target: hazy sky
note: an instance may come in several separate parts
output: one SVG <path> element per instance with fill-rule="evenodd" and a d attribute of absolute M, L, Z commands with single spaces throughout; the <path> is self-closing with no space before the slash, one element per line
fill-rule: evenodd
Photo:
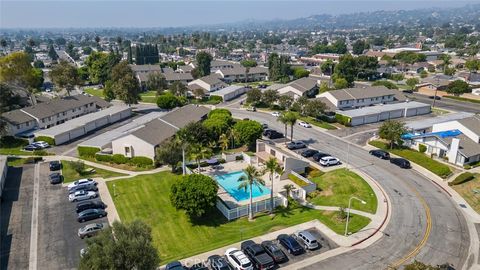
<path fill-rule="evenodd" d="M 431 1 L 397 0 L 357 1 L 353 0 L 347 1 L 272 1 L 236 1 L 232 0 L 216 1 L 115 1 L 111 0 L 97 1 L 68 1 L 25 1 L 21 0 L 11 1 L 0 0 L 0 28 L 9 28 L 20 27 L 24 28 L 39 27 L 54 27 L 58 28 L 71 27 L 163 27 L 221 23 L 251 20 L 289 19 L 325 13 L 335 14 L 377 10 L 408 9 L 435 7 L 453 7 L 480 2 L 480 0 L 472 1 L 453 1 L 441 0 Z"/>

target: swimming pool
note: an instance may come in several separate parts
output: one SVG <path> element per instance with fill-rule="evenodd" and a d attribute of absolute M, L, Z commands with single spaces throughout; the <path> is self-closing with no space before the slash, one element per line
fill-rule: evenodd
<path fill-rule="evenodd" d="M 234 172 L 222 175 L 218 175 L 214 177 L 218 184 L 224 188 L 235 200 L 240 201 L 248 200 L 250 197 L 250 192 L 249 187 L 246 192 L 244 189 L 237 189 L 240 183 L 238 180 L 241 176 L 246 174 L 242 171 Z M 270 189 L 260 184 L 261 192 L 257 186 L 252 186 L 252 197 L 254 198 L 270 194 Z"/>

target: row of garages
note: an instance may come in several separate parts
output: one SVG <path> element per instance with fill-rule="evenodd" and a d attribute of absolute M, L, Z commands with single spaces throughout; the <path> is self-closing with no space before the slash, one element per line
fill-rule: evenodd
<path fill-rule="evenodd" d="M 403 103 L 398 103 L 373 106 L 350 110 L 341 111 L 337 111 L 336 113 L 350 118 L 350 126 L 356 126 L 364 124 L 374 123 L 388 120 L 393 119 L 405 117 L 410 117 L 427 114 L 431 112 L 431 106 L 428 104 L 417 102 L 401 102 Z"/>
<path fill-rule="evenodd" d="M 62 124 L 46 129 L 34 132 L 35 137 L 45 136 L 54 139 L 55 145 L 59 145 L 68 142 L 84 135 L 90 132 L 105 126 L 127 118 L 131 116 L 132 112 L 131 108 L 126 106 L 113 106 L 103 110 L 78 117 Z"/>

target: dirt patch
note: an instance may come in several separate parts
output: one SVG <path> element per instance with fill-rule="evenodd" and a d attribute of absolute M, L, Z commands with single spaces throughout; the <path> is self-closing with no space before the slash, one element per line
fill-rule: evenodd
<path fill-rule="evenodd" d="M 329 196 L 333 196 L 334 194 L 332 190 L 331 186 L 319 192 L 319 196 L 323 196 L 327 197 Z"/>

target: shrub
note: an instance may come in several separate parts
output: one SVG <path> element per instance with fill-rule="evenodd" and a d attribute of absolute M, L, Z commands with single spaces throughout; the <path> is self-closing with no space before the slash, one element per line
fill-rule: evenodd
<path fill-rule="evenodd" d="M 309 183 L 308 183 L 303 180 L 292 174 L 289 174 L 288 177 L 290 180 L 296 184 L 301 187 L 309 185 Z"/>
<path fill-rule="evenodd" d="M 80 157 L 95 157 L 95 154 L 101 150 L 100 148 L 94 147 L 78 146 L 77 149 L 78 153 Z"/>
<path fill-rule="evenodd" d="M 221 158 L 217 160 L 219 161 L 218 162 L 221 164 L 226 163 L 226 160 L 222 158 Z"/>
<path fill-rule="evenodd" d="M 110 162 L 112 161 L 112 156 L 110 155 L 103 154 L 97 153 L 96 155 L 95 153 L 95 158 L 97 161 Z"/>
<path fill-rule="evenodd" d="M 11 148 L 22 147 L 28 145 L 28 140 L 24 139 L 16 138 L 12 136 L 2 136 L 0 139 L 0 148 Z"/>
<path fill-rule="evenodd" d="M 240 156 L 236 156 L 235 159 L 237 161 L 243 160 L 243 155 L 238 155 Z"/>
<path fill-rule="evenodd" d="M 211 110 L 208 114 L 208 118 L 210 118 L 214 115 L 218 114 L 232 116 L 232 114 L 228 109 L 220 108 L 216 108 L 218 109 Z"/>
<path fill-rule="evenodd" d="M 448 183 L 449 186 L 456 185 L 458 185 L 469 181 L 473 179 L 474 179 L 475 175 L 469 172 L 464 172 L 466 173 L 463 173 L 458 176 L 452 181 Z"/>
<path fill-rule="evenodd" d="M 210 96 L 210 97 L 206 103 L 211 105 L 215 105 L 220 103 L 223 102 L 223 98 L 219 96 L 215 96 L 214 95 Z"/>
<path fill-rule="evenodd" d="M 44 150 L 34 150 L 33 153 L 34 156 L 46 156 L 50 154 L 46 151 Z"/>
<path fill-rule="evenodd" d="M 351 118 L 347 116 L 339 114 L 336 114 L 335 117 L 336 121 L 341 124 L 346 126 L 350 126 L 351 122 Z"/>
<path fill-rule="evenodd" d="M 84 171 L 85 169 L 85 163 L 82 161 L 72 161 L 71 160 L 70 165 L 72 168 L 74 170 L 79 174 L 81 175 Z"/>
<path fill-rule="evenodd" d="M 25 157 L 24 164 L 32 164 L 43 160 L 43 158 L 39 157 L 27 157 L 26 159 Z"/>
<path fill-rule="evenodd" d="M 148 167 L 153 165 L 153 160 L 147 157 L 139 156 L 135 156 L 137 157 L 134 157 L 129 160 L 128 161 L 129 164 L 134 165 L 141 167 Z"/>
<path fill-rule="evenodd" d="M 123 155 L 119 154 L 116 154 L 112 156 L 112 162 L 116 164 L 124 164 L 128 162 L 128 158 Z"/>
<path fill-rule="evenodd" d="M 172 109 L 176 107 L 181 106 L 182 102 L 175 96 L 169 93 L 161 95 L 157 98 L 157 106 L 162 109 Z"/>
<path fill-rule="evenodd" d="M 419 144 L 419 152 L 424 153 L 426 152 L 427 148 L 425 145 L 421 144 Z"/>
<path fill-rule="evenodd" d="M 46 136 L 39 136 L 35 138 L 34 141 L 44 141 L 48 143 L 48 144 L 53 146 L 54 144 L 55 146 L 55 140 L 53 138 Z"/>

